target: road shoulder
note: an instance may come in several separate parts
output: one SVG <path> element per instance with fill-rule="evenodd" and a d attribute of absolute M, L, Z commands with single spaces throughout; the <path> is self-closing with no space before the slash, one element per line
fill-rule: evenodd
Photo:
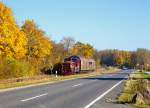
<path fill-rule="evenodd" d="M 106 95 L 100 100 L 98 101 L 89 108 L 134 108 L 131 106 L 120 104 L 113 103 L 113 99 L 114 101 L 122 91 L 124 87 L 125 82 L 124 81 L 119 85 Z"/>

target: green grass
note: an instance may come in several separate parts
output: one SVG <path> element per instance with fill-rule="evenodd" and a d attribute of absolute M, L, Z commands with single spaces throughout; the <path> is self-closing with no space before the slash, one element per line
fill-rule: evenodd
<path fill-rule="evenodd" d="M 150 79 L 150 74 L 143 73 L 143 77 L 147 79 Z"/>
<path fill-rule="evenodd" d="M 141 79 L 139 78 L 144 79 L 150 79 L 150 74 L 148 74 L 144 72 L 140 72 L 142 71 L 138 72 L 135 72 L 130 75 L 131 78 L 139 79 L 137 78 Z"/>

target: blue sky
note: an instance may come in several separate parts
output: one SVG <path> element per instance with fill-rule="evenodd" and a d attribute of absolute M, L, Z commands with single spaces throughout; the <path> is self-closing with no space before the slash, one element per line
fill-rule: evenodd
<path fill-rule="evenodd" d="M 146 48 L 150 49 L 150 0 L 3 0 L 4 3 L 12 9 L 15 16 L 16 20 L 19 25 L 22 25 L 25 19 L 33 19 L 39 26 L 41 28 L 54 40 L 58 42 L 65 36 L 69 36 L 73 37 L 77 41 L 87 42 L 91 44 L 96 48 L 100 50 L 105 49 L 115 49 L 134 50 L 137 48 Z"/>

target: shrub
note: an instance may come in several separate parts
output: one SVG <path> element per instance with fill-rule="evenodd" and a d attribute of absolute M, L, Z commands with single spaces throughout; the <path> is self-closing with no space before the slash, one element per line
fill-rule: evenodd
<path fill-rule="evenodd" d="M 32 65 L 31 66 L 29 62 L 23 60 L 19 60 L 7 58 L 3 59 L 1 59 L 0 66 L 0 79 L 13 78 L 25 77 L 32 76 L 36 73 L 34 67 Z"/>

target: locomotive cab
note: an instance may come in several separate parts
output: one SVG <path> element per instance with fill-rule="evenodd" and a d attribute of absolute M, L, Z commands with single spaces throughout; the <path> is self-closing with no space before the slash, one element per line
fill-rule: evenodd
<path fill-rule="evenodd" d="M 79 73 L 80 72 L 80 68 L 81 62 L 79 57 L 75 56 L 71 56 L 71 57 L 64 59 L 63 68 L 63 73 L 64 75 L 69 74 Z"/>
<path fill-rule="evenodd" d="M 76 56 L 71 56 L 69 57 L 64 59 L 63 65 L 63 69 L 62 70 L 64 75 L 72 74 L 77 73 L 85 72 L 90 71 L 94 71 L 95 69 L 95 61 L 92 59 L 88 59 Z"/>

